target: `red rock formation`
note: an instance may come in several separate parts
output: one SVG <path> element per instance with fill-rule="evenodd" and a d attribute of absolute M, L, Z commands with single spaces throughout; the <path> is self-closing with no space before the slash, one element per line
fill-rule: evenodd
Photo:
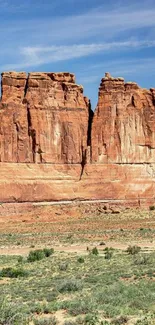
<path fill-rule="evenodd" d="M 138 206 L 154 204 L 155 182 L 155 89 L 148 90 L 142 89 L 135 83 L 125 83 L 123 78 L 113 78 L 108 74 L 102 79 L 99 94 L 98 106 L 93 117 L 88 99 L 83 96 L 83 87 L 75 84 L 75 76 L 68 73 L 30 73 L 27 78 L 27 74 L 11 72 L 2 74 L 2 98 L 0 104 L 0 202 L 23 202 L 65 200 L 103 200 L 117 205 Z"/>
<path fill-rule="evenodd" d="M 138 207 L 150 205 L 155 205 L 155 200 L 154 196 L 155 190 L 155 164 L 150 165 L 146 164 L 90 164 L 86 165 L 81 179 L 80 181 L 81 168 L 80 164 L 42 164 L 0 163 L 0 202 L 22 202 L 72 200 L 103 200 L 107 204 L 114 204 L 118 206 Z"/>
<path fill-rule="evenodd" d="M 135 83 L 131 82 L 125 83 L 123 78 L 113 78 L 107 73 L 101 82 L 99 90 L 99 98 L 93 121 L 92 130 L 92 162 L 107 163 L 144 163 L 155 162 L 155 89 L 148 90 L 142 89 Z"/>
<path fill-rule="evenodd" d="M 23 100 L 25 93 L 25 89 L 26 85 L 27 77 L 25 73 L 19 73 L 11 72 L 7 73 L 2 73 L 2 99 L 0 103 L 0 162 L 29 162 L 29 142 L 28 135 L 27 112 L 26 105 L 23 104 Z"/>
<path fill-rule="evenodd" d="M 86 154 L 87 144 L 88 118 L 89 103 L 87 98 L 83 96 L 83 88 L 75 83 L 75 78 L 73 74 L 65 73 L 30 73 L 27 78 L 26 73 L 19 73 L 11 72 L 2 74 L 2 100 L 0 106 L 0 162 L 24 162 L 55 163 L 81 163 L 84 155 Z"/>

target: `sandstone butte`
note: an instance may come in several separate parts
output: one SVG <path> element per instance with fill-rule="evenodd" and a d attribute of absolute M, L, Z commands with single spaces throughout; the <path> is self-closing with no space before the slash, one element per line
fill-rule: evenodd
<path fill-rule="evenodd" d="M 136 83 L 130 82 L 125 83 L 124 78 L 114 78 L 107 72 L 100 83 L 98 102 L 95 112 L 92 111 L 89 99 L 83 95 L 83 87 L 76 84 L 74 75 L 70 73 L 30 73 L 2 72 L 0 111 L 0 202 L 25 202 L 63 200 L 103 200 L 107 203 L 129 206 L 147 206 L 155 203 L 155 89 L 142 89 Z"/>

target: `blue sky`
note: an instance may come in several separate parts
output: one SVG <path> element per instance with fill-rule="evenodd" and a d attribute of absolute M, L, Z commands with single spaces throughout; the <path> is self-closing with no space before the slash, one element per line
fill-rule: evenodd
<path fill-rule="evenodd" d="M 84 92 L 92 101 L 93 109 L 96 105 L 99 82 L 107 70 L 114 76 L 124 77 L 127 81 L 135 81 L 141 86 L 146 88 L 155 87 L 155 0 L 63 0 L 0 0 L 0 39 L 1 43 L 0 58 L 0 71 L 16 70 L 21 71 L 67 71 L 75 73 L 77 83 L 84 85 Z"/>

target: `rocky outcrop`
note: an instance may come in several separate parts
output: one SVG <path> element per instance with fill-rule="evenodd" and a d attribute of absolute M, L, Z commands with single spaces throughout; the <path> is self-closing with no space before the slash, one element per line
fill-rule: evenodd
<path fill-rule="evenodd" d="M 29 73 L 28 76 L 24 73 L 9 72 L 2 74 L 2 97 L 0 105 L 0 162 L 6 162 L 39 163 L 64 163 L 69 164 L 76 163 L 81 164 L 83 169 L 86 163 L 100 163 L 151 163 L 155 162 L 155 89 L 146 90 L 141 88 L 135 83 L 131 82 L 125 83 L 123 78 L 112 78 L 108 72 L 100 83 L 98 104 L 94 116 L 90 106 L 90 102 L 83 94 L 83 87 L 76 84 L 74 75 L 69 73 Z"/>
<path fill-rule="evenodd" d="M 99 90 L 99 98 L 93 121 L 92 130 L 92 162 L 105 163 L 146 163 L 155 162 L 155 89 L 145 90 L 147 89 L 142 89 L 135 83 L 131 82 L 125 83 L 123 78 L 113 78 L 107 73 L 101 82 Z"/>
<path fill-rule="evenodd" d="M 86 153 L 87 145 L 89 110 L 89 102 L 87 98 L 83 96 L 83 87 L 76 84 L 74 75 L 69 73 L 30 73 L 28 76 L 24 73 L 19 73 L 11 72 L 2 74 L 2 99 L 0 105 L 0 162 L 55 163 L 81 163 Z"/>
<path fill-rule="evenodd" d="M 25 73 L 3 73 L 1 86 L 2 90 L 2 98 L 0 104 L 0 162 L 29 162 L 29 145 L 28 136 L 27 113 L 26 106 L 22 104 L 25 93 L 26 82 L 27 78 Z"/>
<path fill-rule="evenodd" d="M 31 73 L 27 75 L 23 73 L 8 72 L 2 74 L 2 97 L 0 103 L 0 202 L 24 202 L 62 200 L 102 200 L 120 205 L 135 206 L 137 207 L 154 204 L 155 182 L 155 89 L 142 89 L 135 83 L 131 82 L 125 83 L 123 78 L 112 78 L 108 72 L 101 82 L 97 107 L 94 114 L 91 109 L 90 101 L 83 95 L 83 88 L 75 83 L 75 75 L 68 73 Z"/>

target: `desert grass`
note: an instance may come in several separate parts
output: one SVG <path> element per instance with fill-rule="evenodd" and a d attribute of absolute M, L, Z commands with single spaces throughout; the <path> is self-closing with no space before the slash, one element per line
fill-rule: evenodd
<path fill-rule="evenodd" d="M 56 252 L 49 256 L 32 262 L 28 261 L 27 256 L 20 258 L 20 256 L 0 256 L 0 324 L 59 324 L 59 319 L 56 318 L 56 313 L 60 310 L 64 311 L 63 325 L 76 324 L 128 324 L 133 320 L 134 324 L 151 325 L 155 323 L 155 252 L 147 252 L 142 249 L 135 254 L 129 254 L 128 251 L 116 250 L 113 249 L 109 258 L 106 258 L 106 253 L 112 250 L 103 248 L 96 255 L 91 252 L 95 250 L 86 251 L 82 258 L 78 253 Z M 16 270 L 14 276 L 5 270 Z M 4 277 L 7 281 L 3 281 Z"/>

